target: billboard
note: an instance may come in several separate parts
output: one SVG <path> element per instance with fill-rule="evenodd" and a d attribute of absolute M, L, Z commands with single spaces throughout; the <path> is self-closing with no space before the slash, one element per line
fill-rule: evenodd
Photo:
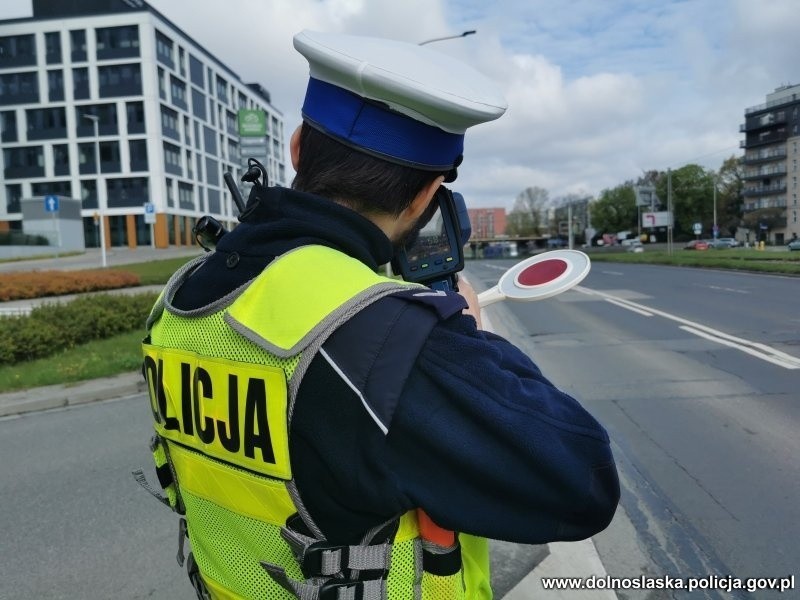
<path fill-rule="evenodd" d="M 267 133 L 267 123 L 265 111 L 254 109 L 240 109 L 238 112 L 238 128 L 240 137 L 265 137 Z"/>
<path fill-rule="evenodd" d="M 672 222 L 671 213 L 667 211 L 663 211 L 659 212 L 646 212 L 642 213 L 642 220 L 641 227 L 672 227 Z"/>

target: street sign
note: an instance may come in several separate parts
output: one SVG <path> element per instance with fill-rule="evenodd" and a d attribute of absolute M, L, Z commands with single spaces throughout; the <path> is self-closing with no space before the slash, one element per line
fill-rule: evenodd
<path fill-rule="evenodd" d="M 59 211 L 59 200 L 58 196 L 54 195 L 49 195 L 44 197 L 44 203 L 45 211 L 49 213 L 55 213 Z"/>
<path fill-rule="evenodd" d="M 702 232 L 702 224 L 700 223 L 694 223 L 693 226 L 693 231 L 695 235 L 700 235 Z"/>
<path fill-rule="evenodd" d="M 660 211 L 658 212 L 643 212 L 641 226 L 644 227 L 668 227 L 671 223 L 669 211 Z"/>
<path fill-rule="evenodd" d="M 145 202 L 144 205 L 144 222 L 147 224 L 155 224 L 156 220 L 155 205 L 151 202 Z"/>

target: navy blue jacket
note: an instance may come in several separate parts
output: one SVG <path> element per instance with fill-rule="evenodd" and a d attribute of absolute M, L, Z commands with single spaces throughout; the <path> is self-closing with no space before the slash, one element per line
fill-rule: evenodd
<path fill-rule="evenodd" d="M 525 354 L 501 337 L 477 329 L 474 318 L 460 314 L 465 301 L 458 295 L 422 298 L 403 293 L 384 298 L 363 310 L 330 337 L 305 374 L 297 397 L 290 435 L 290 453 L 297 486 L 307 509 L 328 539 L 335 543 L 357 543 L 367 530 L 407 510 L 421 507 L 443 528 L 520 543 L 543 543 L 587 538 L 607 527 L 619 501 L 619 482 L 606 431 L 575 399 L 555 388 Z M 391 259 L 392 246 L 380 229 L 355 212 L 324 199 L 283 188 L 269 188 L 258 201 L 251 197 L 241 225 L 221 239 L 216 251 L 184 284 L 172 302 L 180 309 L 199 308 L 219 298 L 258 274 L 272 259 L 293 248 L 312 243 L 333 247 L 376 269 Z"/>

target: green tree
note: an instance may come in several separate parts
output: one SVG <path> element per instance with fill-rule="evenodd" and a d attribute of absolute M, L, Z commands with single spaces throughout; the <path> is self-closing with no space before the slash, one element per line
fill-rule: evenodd
<path fill-rule="evenodd" d="M 636 230 L 637 224 L 637 209 L 635 203 L 635 193 L 631 181 L 613 188 L 602 190 L 599 199 L 590 205 L 592 226 L 599 232 L 612 233 L 627 230 Z"/>
<path fill-rule="evenodd" d="M 675 235 L 679 237 L 690 237 L 693 233 L 693 224 L 698 222 L 702 224 L 703 236 L 711 237 L 713 221 L 713 190 L 715 173 L 695 164 L 689 164 L 671 172 L 672 188 L 672 207 L 674 218 Z M 668 195 L 668 186 L 669 174 L 659 179 L 656 185 L 658 195 L 666 202 Z"/>
<path fill-rule="evenodd" d="M 718 222 L 721 237 L 734 236 L 742 221 L 742 203 L 743 173 L 739 158 L 733 155 L 723 162 L 717 174 L 717 187 L 718 191 L 717 200 Z"/>

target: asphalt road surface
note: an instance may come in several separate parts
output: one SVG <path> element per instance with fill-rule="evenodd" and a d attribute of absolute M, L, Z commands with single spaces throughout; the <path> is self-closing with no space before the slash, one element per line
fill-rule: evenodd
<path fill-rule="evenodd" d="M 505 326 L 497 330 L 525 348 L 552 380 L 578 398 L 609 429 L 623 481 L 623 500 L 614 525 L 594 539 L 607 570 L 612 576 L 667 575 L 675 577 L 786 577 L 798 574 L 800 547 L 800 421 L 800 279 L 721 271 L 597 262 L 579 288 L 547 300 L 528 303 L 504 302 L 488 308 L 489 315 Z M 490 287 L 513 261 L 469 262 L 468 273 L 477 288 Z M 695 597 L 729 598 L 737 596 L 709 591 Z M 624 597 L 674 597 L 663 592 Z M 753 597 L 766 598 L 778 595 L 760 591 Z M 624 538 L 635 535 L 635 544 Z"/>

